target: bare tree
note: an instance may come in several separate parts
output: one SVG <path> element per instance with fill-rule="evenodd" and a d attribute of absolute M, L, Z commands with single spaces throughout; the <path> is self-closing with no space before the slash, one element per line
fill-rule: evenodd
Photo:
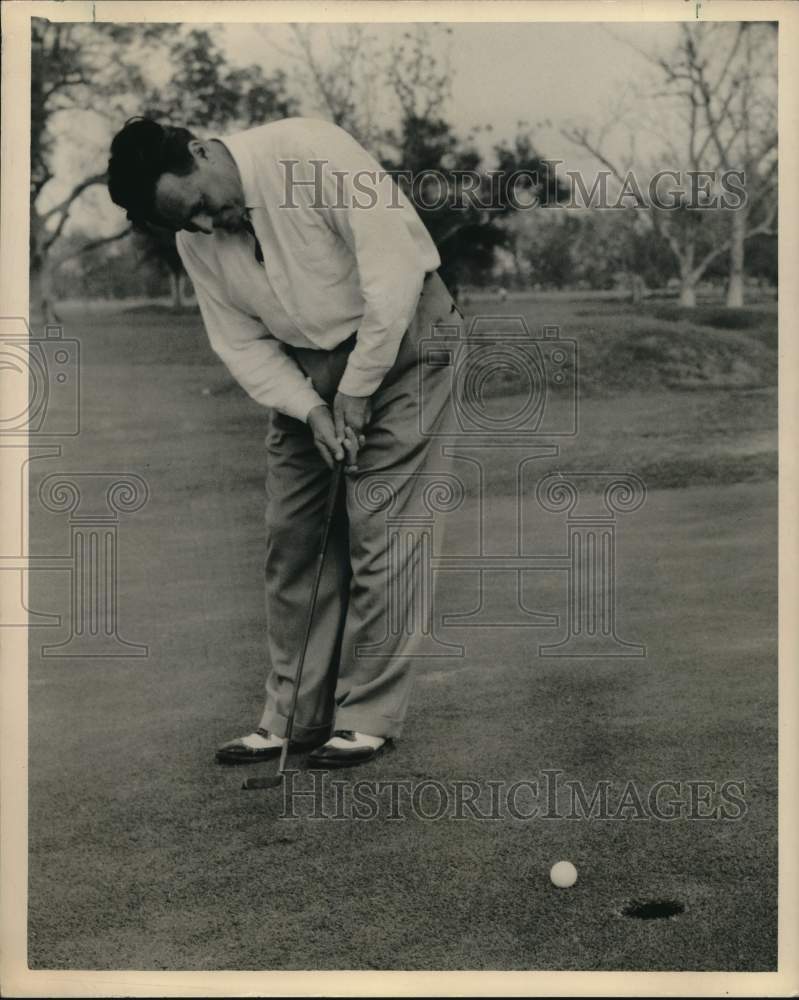
<path fill-rule="evenodd" d="M 664 241 L 674 255 L 681 281 L 680 301 L 683 306 L 695 306 L 697 284 L 720 256 L 729 255 L 728 306 L 743 305 L 745 243 L 756 235 L 776 233 L 777 191 L 776 61 L 773 28 L 767 24 L 744 22 L 733 24 L 680 24 L 677 43 L 667 55 L 657 55 L 637 49 L 658 75 L 655 83 L 631 91 L 625 107 L 600 133 L 582 125 L 563 128 L 562 135 L 590 154 L 623 188 L 634 171 L 640 177 L 653 176 L 660 170 L 680 170 L 687 177 L 709 174 L 716 178 L 737 170 L 746 196 L 740 207 L 714 210 L 694 206 L 691 195 L 682 190 L 669 210 L 647 202 L 645 210 L 654 236 Z M 609 154 L 606 141 L 613 125 L 623 124 L 629 132 L 629 152 L 621 157 Z M 646 158 L 641 155 L 639 136 L 647 135 L 649 148 L 657 153 Z"/>
<path fill-rule="evenodd" d="M 308 109 L 344 128 L 366 146 L 374 148 L 379 142 L 381 134 L 377 104 L 382 94 L 381 79 L 385 55 L 376 34 L 366 24 L 350 24 L 321 28 L 313 24 L 290 24 L 288 41 L 283 45 L 276 40 L 272 29 L 261 28 L 261 33 L 269 45 L 290 61 L 295 91 L 308 95 L 312 106 Z"/>
<path fill-rule="evenodd" d="M 313 111 L 347 130 L 365 146 L 378 154 L 396 152 L 402 141 L 404 121 L 442 120 L 450 94 L 451 74 L 448 45 L 451 29 L 442 24 L 417 24 L 384 34 L 364 24 L 329 25 L 293 24 L 288 26 L 288 41 L 278 41 L 272 27 L 260 29 L 265 41 L 290 62 L 296 92 L 306 94 L 307 111 Z"/>
<path fill-rule="evenodd" d="M 451 70 L 448 47 L 442 45 L 438 57 L 434 51 L 434 29 L 444 36 L 451 34 L 452 29 L 441 25 L 432 26 L 418 24 L 406 31 L 390 47 L 388 55 L 387 80 L 396 98 L 402 113 L 405 118 L 428 119 L 441 118 L 451 94 Z"/>
<path fill-rule="evenodd" d="M 690 104 L 693 143 L 701 142 L 700 148 L 692 150 L 697 160 L 708 155 L 710 147 L 715 154 L 715 169 L 722 171 L 743 170 L 747 197 L 745 204 L 730 213 L 730 233 L 719 252 L 729 251 L 729 276 L 727 306 L 742 306 L 744 301 L 745 241 L 759 234 L 776 234 L 777 191 L 777 81 L 776 36 L 772 25 L 753 22 L 741 22 L 731 26 L 720 26 L 726 35 L 721 53 L 716 50 L 720 42 L 719 33 L 700 32 L 695 25 L 682 24 L 680 42 L 673 60 L 659 60 L 668 86 L 677 89 L 682 99 Z"/>

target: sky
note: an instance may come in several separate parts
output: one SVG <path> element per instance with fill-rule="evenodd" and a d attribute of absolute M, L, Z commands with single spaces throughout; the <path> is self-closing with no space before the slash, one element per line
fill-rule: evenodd
<path fill-rule="evenodd" d="M 451 33 L 435 41 L 435 52 L 449 59 L 452 72 L 452 95 L 444 114 L 463 138 L 475 127 L 490 125 L 493 131 L 478 136 L 478 144 L 488 158 L 494 142 L 513 137 L 521 120 L 533 127 L 534 144 L 541 155 L 566 160 L 565 168 L 587 169 L 591 162 L 559 134 L 565 123 L 601 124 L 613 119 L 612 107 L 622 93 L 641 78 L 648 65 L 633 46 L 650 51 L 667 46 L 678 30 L 674 23 L 627 24 L 569 23 L 481 23 L 450 23 Z M 259 64 L 267 75 L 282 67 L 292 78 L 294 63 L 283 53 L 290 47 L 291 31 L 288 25 L 228 25 L 224 30 L 224 47 L 232 64 Z M 66 145 L 58 153 L 58 175 L 47 194 L 54 203 L 85 171 L 85 158 L 107 156 L 107 125 L 87 120 L 80 125 L 81 144 Z M 72 214 L 76 225 L 107 234 L 119 226 L 120 216 L 103 190 L 88 193 Z M 382 43 L 408 30 L 407 24 L 374 26 Z M 324 53 L 328 25 L 315 26 L 320 53 Z M 545 128 L 535 125 L 547 119 L 553 124 Z M 306 104 L 303 113 L 314 113 L 313 106 Z M 622 140 L 610 136 L 609 145 Z"/>
<path fill-rule="evenodd" d="M 545 153 L 557 156 L 565 151 L 557 128 L 565 120 L 606 121 L 613 103 L 623 89 L 641 78 L 648 65 L 632 46 L 649 51 L 663 47 L 676 37 L 677 27 L 675 23 L 626 24 L 570 23 L 481 23 L 449 23 L 451 33 L 446 47 L 453 73 L 452 97 L 447 108 L 447 117 L 463 136 L 476 126 L 493 125 L 493 138 L 511 138 L 520 119 L 533 123 L 550 118 L 556 125 L 550 133 L 560 147 Z M 277 68 L 291 69 L 292 63 L 280 53 L 290 42 L 290 28 L 282 25 L 263 26 L 254 32 L 249 26 L 229 25 L 226 32 L 229 55 L 242 63 L 259 63 L 266 70 Z M 387 37 L 406 31 L 407 25 L 380 25 L 374 29 Z M 445 45 L 435 44 L 435 49 L 444 56 Z M 326 26 L 320 25 L 317 33 L 322 36 Z M 543 137 L 547 130 L 540 129 L 535 133 Z"/>

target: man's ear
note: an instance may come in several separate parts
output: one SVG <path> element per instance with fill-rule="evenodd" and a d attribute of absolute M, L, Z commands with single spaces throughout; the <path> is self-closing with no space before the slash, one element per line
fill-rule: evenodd
<path fill-rule="evenodd" d="M 201 140 L 193 139 L 189 141 L 187 149 L 196 160 L 203 160 L 208 159 L 208 150 L 205 144 Z"/>

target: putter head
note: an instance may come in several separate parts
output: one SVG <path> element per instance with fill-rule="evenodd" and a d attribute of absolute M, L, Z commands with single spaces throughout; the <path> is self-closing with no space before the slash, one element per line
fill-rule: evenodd
<path fill-rule="evenodd" d="M 242 790 L 274 789 L 281 786 L 283 782 L 283 773 L 278 773 L 274 775 L 259 777 L 253 777 L 245 779 L 242 784 Z"/>

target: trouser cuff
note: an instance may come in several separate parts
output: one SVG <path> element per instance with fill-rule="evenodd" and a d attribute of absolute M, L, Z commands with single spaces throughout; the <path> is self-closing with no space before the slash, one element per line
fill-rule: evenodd
<path fill-rule="evenodd" d="M 295 721 L 292 730 L 292 741 L 300 743 L 313 742 L 326 738 L 332 729 L 330 724 L 311 726 L 305 726 L 300 724 Z M 282 739 L 286 736 L 288 725 L 288 719 L 273 709 L 266 708 L 263 713 L 259 726 Z"/>
<path fill-rule="evenodd" d="M 362 710 L 357 709 L 339 708 L 336 713 L 334 730 L 350 730 L 373 736 L 391 739 L 400 737 L 403 726 L 403 720 L 382 716 Z"/>

